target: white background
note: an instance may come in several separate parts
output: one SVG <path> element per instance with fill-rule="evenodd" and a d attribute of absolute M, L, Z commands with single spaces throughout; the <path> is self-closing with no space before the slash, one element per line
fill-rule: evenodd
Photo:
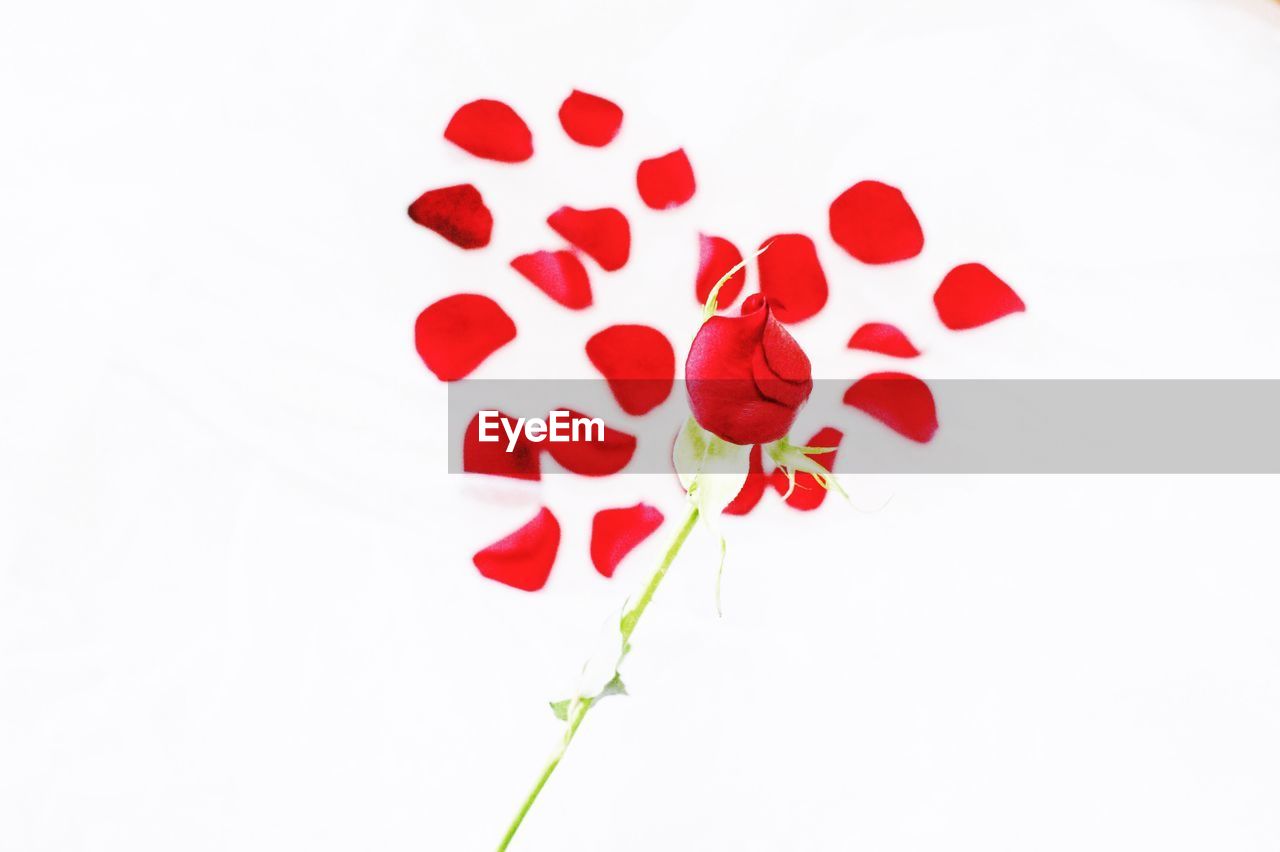
<path fill-rule="evenodd" d="M 491 293 L 515 316 L 521 334 L 476 376 L 591 376 L 581 343 L 612 321 L 652 322 L 684 342 L 696 324 L 691 273 L 699 228 L 749 247 L 779 230 L 813 234 L 834 292 L 825 313 L 795 329 L 823 378 L 853 377 L 897 362 L 842 347 L 863 320 L 899 322 L 927 353 L 910 367 L 924 377 L 1280 377 L 1280 6 L 1266 1 L 694 3 L 127 2 L 30 3 L 7 10 L 0 54 L 5 129 L 0 146 L 0 382 L 0 848 L 8 850 L 467 850 L 492 848 L 558 734 L 544 700 L 560 697 L 603 620 L 645 576 L 669 531 L 652 538 L 605 581 L 586 559 L 590 512 L 645 497 L 674 517 L 681 497 L 667 477 L 550 478 L 540 487 L 445 476 L 445 392 L 411 350 L 411 323 L 425 304 L 458 289 Z M 732 523 L 723 620 L 712 609 L 713 544 L 696 535 L 642 625 L 625 675 L 633 693 L 594 712 L 512 848 L 531 850 L 1276 850 L 1280 844 L 1280 634 L 1274 477 L 874 477 L 851 482 L 856 510 L 835 501 L 804 517 L 773 501 Z M 632 219 L 636 246 L 626 270 L 594 277 L 597 307 L 571 316 L 505 268 L 514 253 L 557 245 L 541 219 L 559 204 L 618 204 Z M 886 269 L 860 266 L 826 237 L 826 206 L 842 188 L 869 176 L 904 187 L 928 235 L 921 257 Z M 547 589 L 531 596 L 479 578 L 469 555 L 530 517 L 540 501 L 561 517 L 565 540 Z M 508 100 L 532 125 L 538 155 L 517 168 L 470 159 L 439 138 L 453 108 L 482 95 Z M 942 329 L 928 298 L 948 267 L 983 260 L 1024 296 L 1029 312 L 965 334 Z M 424 189 L 469 180 L 479 184 L 498 220 L 492 247 L 465 254 L 407 221 L 403 208 Z M 679 212 L 647 212 L 633 192 L 634 163 L 684 145 L 696 169 L 700 193 Z M 611 96 L 628 111 L 620 139 L 601 151 L 574 146 L 557 127 L 555 108 L 573 86 Z"/>

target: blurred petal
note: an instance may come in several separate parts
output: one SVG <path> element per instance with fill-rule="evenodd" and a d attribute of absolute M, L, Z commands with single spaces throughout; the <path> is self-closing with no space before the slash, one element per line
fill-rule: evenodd
<path fill-rule="evenodd" d="M 511 107 L 498 100 L 481 99 L 466 104 L 457 110 L 445 130 L 444 138 L 477 157 L 504 162 L 523 162 L 533 155 L 532 136 L 527 125 Z"/>
<path fill-rule="evenodd" d="M 901 330 L 893 325 L 885 323 L 866 323 L 856 330 L 847 344 L 847 348 L 864 350 L 901 358 L 913 358 L 921 354 Z"/>
<path fill-rule="evenodd" d="M 690 200 L 695 193 L 696 185 L 691 165 L 682 148 L 663 156 L 642 161 L 637 170 L 637 187 L 643 202 L 653 210 L 664 210 L 680 206 Z"/>
<path fill-rule="evenodd" d="M 516 337 L 516 328 L 511 319 L 495 301 L 480 294 L 456 294 L 439 300 L 422 311 L 415 324 L 415 346 L 424 363 L 440 380 L 453 381 L 465 377 L 495 351 Z"/>
<path fill-rule="evenodd" d="M 557 302 L 571 309 L 583 309 L 593 304 L 589 278 L 583 264 L 572 251 L 540 251 L 520 256 L 511 261 L 511 266 L 527 279 Z"/>
<path fill-rule="evenodd" d="M 606 271 L 615 271 L 623 267 L 628 260 L 631 241 L 629 224 L 625 216 L 616 208 L 603 208 L 591 210 L 579 210 L 564 205 L 548 217 L 547 222 L 560 236 L 591 257 Z"/>
<path fill-rule="evenodd" d="M 611 391 L 624 411 L 632 415 L 642 415 L 664 402 L 671 393 L 675 374 L 675 353 L 667 338 L 657 329 L 643 325 L 613 325 L 595 334 L 586 344 L 586 352 L 592 363 L 606 379 Z"/>
<path fill-rule="evenodd" d="M 698 304 L 705 304 L 716 283 L 735 266 L 742 262 L 742 256 L 738 249 L 728 240 L 720 237 L 699 234 L 699 264 L 695 287 L 695 294 Z M 742 291 L 746 278 L 746 271 L 745 267 L 736 272 L 722 286 L 717 296 L 717 310 L 724 310 L 735 302 Z"/>
<path fill-rule="evenodd" d="M 830 232 L 835 242 L 860 261 L 871 264 L 881 264 L 912 258 L 920 253 L 924 243 L 923 231 L 912 209 L 899 189 L 877 181 L 858 182 L 840 195 L 830 206 L 829 215 Z"/>
<path fill-rule="evenodd" d="M 757 259 L 761 291 L 779 321 L 786 323 L 798 322 L 816 315 L 826 303 L 828 296 L 828 285 L 812 240 L 802 234 L 785 234 L 775 236 L 764 242 L 769 246 Z"/>
<path fill-rule="evenodd" d="M 1025 305 L 1019 296 L 1002 280 L 981 263 L 967 263 L 954 268 L 944 278 L 934 295 L 934 302 L 940 318 L 946 327 L 952 330 L 963 330 L 980 326 L 1012 313 L 1025 311 Z"/>
<path fill-rule="evenodd" d="M 593 518 L 590 548 L 591 560 L 597 571 L 605 577 L 612 577 L 621 560 L 660 527 L 663 521 L 663 514 L 656 508 L 644 503 L 639 503 L 632 507 L 600 510 Z"/>
<path fill-rule="evenodd" d="M 619 132 L 623 118 L 623 111 L 617 104 L 604 98 L 574 89 L 569 97 L 562 103 L 558 115 L 562 126 L 569 137 L 580 144 L 595 147 L 607 145 Z"/>
<path fill-rule="evenodd" d="M 544 586 L 554 563 L 561 536 L 559 522 L 545 506 L 531 521 L 512 533 L 475 554 L 472 561 L 483 576 L 525 591 L 536 591 Z"/>
<path fill-rule="evenodd" d="M 933 438 L 938 428 L 938 423 L 933 395 L 925 382 L 908 374 L 896 372 L 882 372 L 866 375 L 847 390 L 843 398 L 844 403 L 858 409 L 880 421 L 903 436 L 920 443 L 927 443 Z"/>
<path fill-rule="evenodd" d="M 495 430 L 491 427 L 488 434 L 498 434 L 499 441 L 480 441 L 480 414 L 476 413 L 464 433 L 463 448 L 463 472 L 500 476 L 526 480 L 537 480 L 541 479 L 539 449 L 536 445 L 528 441 L 521 430 L 512 451 L 508 453 L 509 435 L 501 425 Z M 499 421 L 510 421 L 512 428 L 516 426 L 516 419 L 499 411 L 498 416 Z"/>

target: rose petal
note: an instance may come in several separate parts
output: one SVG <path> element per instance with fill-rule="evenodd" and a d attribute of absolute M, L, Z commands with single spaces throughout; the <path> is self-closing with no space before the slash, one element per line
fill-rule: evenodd
<path fill-rule="evenodd" d="M 469 183 L 427 191 L 409 206 L 408 214 L 414 222 L 436 232 L 452 243 L 464 249 L 473 249 L 483 247 L 489 244 L 493 222 L 492 214 L 486 206 L 480 193 L 473 185 Z"/>
<path fill-rule="evenodd" d="M 940 318 L 946 327 L 952 330 L 962 330 L 980 326 L 1012 313 L 1025 311 L 1025 305 L 1019 296 L 1002 280 L 981 263 L 967 263 L 955 267 L 944 278 L 933 297 Z"/>
<path fill-rule="evenodd" d="M 511 261 L 511 266 L 532 283 L 560 304 L 572 309 L 582 309 L 592 305 L 592 296 L 589 279 L 585 267 L 572 251 L 539 251 L 520 256 Z"/>
<path fill-rule="evenodd" d="M 917 218 L 900 190 L 880 182 L 867 180 L 855 184 L 840 195 L 830 206 L 829 215 L 830 232 L 835 242 L 860 261 L 872 264 L 883 264 L 917 256 L 923 248 L 924 236 Z"/>
<path fill-rule="evenodd" d="M 523 162 L 533 155 L 532 136 L 527 125 L 513 109 L 501 101 L 482 99 L 465 104 L 455 112 L 444 132 L 444 138 L 477 157 L 504 162 Z"/>
<path fill-rule="evenodd" d="M 748 513 L 757 505 L 763 494 L 768 479 L 764 473 L 762 462 L 763 453 L 761 445 L 757 444 L 752 447 L 749 457 L 749 469 L 747 478 L 742 488 L 732 502 L 723 510 L 724 514 L 739 515 L 744 515 Z"/>
<path fill-rule="evenodd" d="M 600 148 L 613 140 L 619 131 L 623 118 L 623 110 L 610 100 L 574 89 L 561 106 L 558 115 L 563 128 L 569 137 L 580 144 Z"/>
<path fill-rule="evenodd" d="M 590 210 L 579 210 L 564 205 L 547 218 L 547 222 L 559 235 L 594 259 L 605 271 L 615 271 L 623 267 L 628 259 L 631 241 L 629 224 L 625 216 L 616 208 L 605 208 Z"/>
<path fill-rule="evenodd" d="M 597 571 L 605 577 L 612 577 L 618 564 L 636 547 L 660 527 L 663 521 L 663 514 L 656 508 L 643 502 L 630 507 L 600 510 L 593 518 L 590 547 L 591 560 Z"/>
<path fill-rule="evenodd" d="M 506 430 L 500 426 L 497 432 L 500 440 L 480 442 L 479 438 L 480 414 L 476 413 L 464 433 L 462 466 L 465 472 L 500 476 L 533 481 L 541 479 L 539 447 L 527 440 L 522 430 L 511 453 L 507 451 L 509 440 Z M 499 411 L 500 421 L 510 421 L 514 429 L 516 418 Z"/>
<path fill-rule="evenodd" d="M 789 506 L 804 511 L 808 511 L 818 508 L 826 498 L 827 492 L 810 473 L 800 471 L 795 474 L 795 486 L 790 495 L 786 497 L 786 502 Z M 833 468 L 837 453 L 843 434 L 837 429 L 827 427 L 814 434 L 805 445 L 811 447 L 832 447 L 832 452 L 813 455 L 809 457 L 829 471 Z M 778 468 L 773 471 L 771 481 L 778 494 L 785 494 L 790 486 L 787 476 L 782 469 Z"/>
<path fill-rule="evenodd" d="M 933 395 L 925 382 L 913 376 L 898 372 L 881 372 L 866 375 L 853 384 L 843 396 L 844 403 L 858 409 L 880 421 L 903 436 L 920 443 L 927 443 L 933 438 L 938 428 L 938 423 Z"/>
<path fill-rule="evenodd" d="M 699 264 L 695 288 L 696 297 L 699 304 L 705 304 L 716 283 L 731 269 L 742 261 L 742 256 L 738 249 L 728 240 L 720 237 L 699 234 Z M 717 311 L 724 310 L 736 301 L 742 290 L 746 280 L 746 270 L 744 266 L 725 282 L 717 296 Z"/>
<path fill-rule="evenodd" d="M 637 442 L 634 436 L 606 426 L 603 431 L 603 441 L 586 440 L 587 437 L 595 437 L 596 431 L 592 428 L 589 435 L 579 434 L 578 440 L 553 442 L 547 441 L 545 447 L 547 453 L 564 468 L 573 473 L 589 476 L 607 476 L 622 470 L 629 462 L 634 454 Z M 568 411 L 569 418 L 577 420 L 585 415 L 568 409 L 559 409 Z"/>
<path fill-rule="evenodd" d="M 752 357 L 752 373 L 756 388 L 763 397 L 791 408 L 796 408 L 805 401 L 812 389 L 812 382 L 793 382 L 782 377 L 772 370 L 768 362 L 765 351 L 761 348 L 754 351 Z"/>
<path fill-rule="evenodd" d="M 643 325 L 613 325 L 592 336 L 586 344 L 586 353 L 591 362 L 605 378 L 614 397 L 625 412 L 632 415 L 642 415 L 663 403 L 672 391 L 675 373 L 675 352 L 667 339 L 659 330 Z"/>
<path fill-rule="evenodd" d="M 865 323 L 856 330 L 848 342 L 847 348 L 864 350 L 901 358 L 914 358 L 921 354 L 901 330 L 889 323 Z"/>
<path fill-rule="evenodd" d="M 804 351 L 790 334 L 778 323 L 766 322 L 762 336 L 762 351 L 769 368 L 778 378 L 791 383 L 804 384 L 810 381 L 812 373 L 811 363 Z"/>
<path fill-rule="evenodd" d="M 687 202 L 694 194 L 696 186 L 691 164 L 682 148 L 663 156 L 642 161 L 637 170 L 637 187 L 643 202 L 653 210 L 663 210 L 677 207 Z"/>
<path fill-rule="evenodd" d="M 442 381 L 453 381 L 465 377 L 495 351 L 516 337 L 516 328 L 511 319 L 495 301 L 480 294 L 456 294 L 439 300 L 422 311 L 415 324 L 415 343 L 418 353 L 428 368 Z"/>
<path fill-rule="evenodd" d="M 536 591 L 544 586 L 554 563 L 561 536 L 559 523 L 551 512 L 544 507 L 530 522 L 498 541 L 476 553 L 472 560 L 482 576 L 525 591 Z"/>
<path fill-rule="evenodd" d="M 828 286 L 812 240 L 801 234 L 782 234 L 765 241 L 768 247 L 757 259 L 761 291 L 779 321 L 789 323 L 802 321 L 818 313 L 828 300 Z"/>

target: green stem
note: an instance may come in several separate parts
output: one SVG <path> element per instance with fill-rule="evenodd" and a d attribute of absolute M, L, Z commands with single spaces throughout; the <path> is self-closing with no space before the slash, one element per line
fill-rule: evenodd
<path fill-rule="evenodd" d="M 567 726 L 562 741 L 546 765 L 511 823 L 498 847 L 496 852 L 505 852 L 530 809 L 563 757 L 587 713 L 595 703 L 595 698 L 578 698 L 573 701 L 568 711 Z M 620 625 L 623 647 L 627 648 L 630 637 L 682 546 L 695 525 L 698 515 L 697 506 L 691 506 L 684 522 L 638 600 L 624 611 Z"/>

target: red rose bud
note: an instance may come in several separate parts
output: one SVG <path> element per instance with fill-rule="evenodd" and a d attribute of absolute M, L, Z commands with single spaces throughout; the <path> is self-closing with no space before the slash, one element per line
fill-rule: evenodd
<path fill-rule="evenodd" d="M 686 381 L 692 412 L 699 425 L 730 443 L 745 445 L 769 443 L 785 436 L 812 390 L 811 365 L 806 355 L 780 322 L 775 319 L 763 296 L 756 294 L 745 300 L 739 317 L 713 316 L 703 324 L 692 344 L 686 364 Z"/>

